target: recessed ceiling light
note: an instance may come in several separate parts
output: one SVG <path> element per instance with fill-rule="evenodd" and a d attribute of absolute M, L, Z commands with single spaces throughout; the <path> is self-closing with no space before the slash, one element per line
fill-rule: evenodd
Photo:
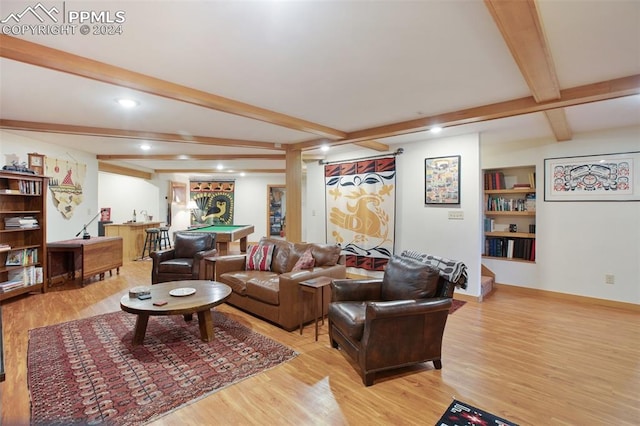
<path fill-rule="evenodd" d="M 430 129 L 430 131 L 431 133 L 436 134 L 440 133 L 443 129 L 441 128 L 443 127 L 435 126 Z"/>
<path fill-rule="evenodd" d="M 322 145 L 320 149 L 321 149 L 321 151 L 325 152 L 329 151 L 330 147 L 327 145 Z"/>
<path fill-rule="evenodd" d="M 243 177 L 247 175 L 246 174 L 245 172 L 241 172 L 240 175 L 241 176 Z"/>
<path fill-rule="evenodd" d="M 115 100 L 117 103 L 124 108 L 133 108 L 139 105 L 139 102 L 132 99 L 120 98 Z"/>
<path fill-rule="evenodd" d="M 147 144 L 144 144 L 140 145 L 140 147 L 142 150 L 148 150 L 152 147 L 151 146 Z"/>
<path fill-rule="evenodd" d="M 218 171 L 219 170 L 223 170 L 223 168 L 224 168 L 222 164 L 220 164 L 216 167 Z"/>

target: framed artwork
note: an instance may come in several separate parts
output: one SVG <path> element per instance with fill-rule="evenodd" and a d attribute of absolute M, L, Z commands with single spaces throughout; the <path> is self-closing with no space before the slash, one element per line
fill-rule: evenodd
<path fill-rule="evenodd" d="M 640 152 L 619 153 L 585 156 L 553 158 L 545 159 L 544 201 L 640 201 L 640 195 Z"/>
<path fill-rule="evenodd" d="M 460 168 L 461 156 L 454 156 L 430 158 L 425 158 L 425 204 L 429 205 L 432 204 L 443 205 L 460 204 Z"/>
<path fill-rule="evenodd" d="M 21 265 L 23 264 L 23 260 L 24 254 L 23 250 L 15 250 L 8 253 L 5 264 L 7 266 L 16 266 Z"/>

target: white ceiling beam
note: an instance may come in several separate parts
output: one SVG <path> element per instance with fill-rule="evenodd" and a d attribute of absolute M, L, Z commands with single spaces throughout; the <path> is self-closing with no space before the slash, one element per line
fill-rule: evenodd
<path fill-rule="evenodd" d="M 557 141 L 559 142 L 571 140 L 573 135 L 566 118 L 565 110 L 561 108 L 556 109 L 545 111 L 545 115 Z"/>
<path fill-rule="evenodd" d="M 174 142 L 203 145 L 222 146 L 244 148 L 254 148 L 283 151 L 284 149 L 280 144 L 272 142 L 268 142 L 222 138 L 192 135 L 175 134 L 154 132 L 135 130 L 129 130 L 81 126 L 64 124 L 35 122 L 0 119 L 0 128 L 15 130 L 32 131 L 47 133 L 52 133 L 107 137 L 127 139 L 159 141 L 162 142 Z"/>
<path fill-rule="evenodd" d="M 111 161 L 122 160 L 151 160 L 174 161 L 191 161 L 206 160 L 210 161 L 223 160 L 241 160 L 248 159 L 275 160 L 284 161 L 287 157 L 283 154 L 169 154 L 165 155 L 161 154 L 150 155 L 128 154 L 122 154 L 110 155 L 104 154 L 95 156 L 99 160 Z"/>
<path fill-rule="evenodd" d="M 543 102 L 560 98 L 560 88 L 553 60 L 538 11 L 534 0 L 509 1 L 499 0 L 485 0 L 485 4 L 492 16 L 525 80 L 529 87 L 536 102 Z M 571 139 L 573 135 L 563 110 L 554 110 L 545 114 L 555 136 L 558 141 Z"/>
<path fill-rule="evenodd" d="M 276 125 L 333 139 L 342 139 L 346 134 L 339 130 L 283 114 L 188 87 L 101 62 L 6 35 L 0 33 L 0 57 L 6 58 L 107 83 L 140 91 L 146 93 L 203 107 L 265 122 Z"/>
<path fill-rule="evenodd" d="M 344 140 L 332 142 L 332 145 L 337 145 L 413 133 L 427 130 L 431 127 L 437 125 L 443 128 L 515 116 L 601 101 L 640 94 L 640 74 L 561 90 L 559 99 L 539 103 L 532 97 L 521 98 L 432 116 L 350 132 Z M 322 141 L 316 140 L 292 144 L 300 149 L 310 149 L 320 145 Z"/>

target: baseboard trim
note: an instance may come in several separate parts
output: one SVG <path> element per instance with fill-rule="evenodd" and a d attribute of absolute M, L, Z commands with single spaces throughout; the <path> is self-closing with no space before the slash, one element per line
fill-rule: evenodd
<path fill-rule="evenodd" d="M 467 302 L 482 302 L 479 296 L 467 295 L 468 294 L 456 293 L 454 290 L 454 294 L 453 298 Z"/>
<path fill-rule="evenodd" d="M 539 297 L 545 297 L 572 301 L 584 304 L 590 304 L 596 306 L 615 308 L 620 309 L 637 312 L 640 312 L 640 304 L 635 304 L 627 302 L 614 301 L 578 295 L 557 292 L 546 290 L 522 287 L 501 283 L 494 283 L 495 290 L 509 292 L 513 294 L 520 294 L 525 295 L 530 294 L 534 294 Z"/>

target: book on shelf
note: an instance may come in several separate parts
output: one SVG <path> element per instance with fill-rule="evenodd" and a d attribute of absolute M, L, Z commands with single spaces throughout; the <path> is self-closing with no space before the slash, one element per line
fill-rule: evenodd
<path fill-rule="evenodd" d="M 488 237 L 485 241 L 485 256 L 509 258 L 510 259 L 519 259 L 531 261 L 535 261 L 535 239 L 531 238 L 515 238 L 493 237 Z"/>
<path fill-rule="evenodd" d="M 531 193 L 526 195 L 525 200 L 525 209 L 528 211 L 536 211 L 536 195 L 535 193 Z"/>
<path fill-rule="evenodd" d="M 484 231 L 487 232 L 494 232 L 495 230 L 495 220 L 490 218 L 485 218 L 484 221 Z"/>
<path fill-rule="evenodd" d="M 1 243 L 0 244 L 0 252 L 4 252 L 9 251 L 11 250 L 11 246 L 7 244 Z"/>
<path fill-rule="evenodd" d="M 22 280 L 13 281 L 9 280 L 11 281 L 7 281 L 0 283 L 0 292 L 7 292 L 13 290 L 17 288 L 20 288 L 24 286 L 24 284 Z"/>
<path fill-rule="evenodd" d="M 484 172 L 484 186 L 485 190 L 493 190 L 506 189 L 505 178 L 503 172 Z"/>
<path fill-rule="evenodd" d="M 8 271 L 8 280 L 2 284 L 6 284 L 5 289 L 8 287 L 13 288 L 22 286 L 26 286 L 43 283 L 43 271 L 41 267 L 36 267 L 32 265 L 27 267 Z"/>
<path fill-rule="evenodd" d="M 507 258 L 513 258 L 514 252 L 515 241 L 512 239 L 508 239 L 507 242 Z"/>
<path fill-rule="evenodd" d="M 526 199 L 519 199 L 504 197 L 495 197 L 489 196 L 487 199 L 487 203 L 486 207 L 487 211 L 526 211 Z"/>
<path fill-rule="evenodd" d="M 23 217 L 5 217 L 4 222 L 5 220 L 5 228 L 35 228 L 39 226 L 37 219 L 34 217 L 28 216 Z"/>
<path fill-rule="evenodd" d="M 13 250 L 8 253 L 5 263 L 5 266 L 13 266 L 28 265 L 38 263 L 38 248 L 30 248 L 28 249 Z"/>
<path fill-rule="evenodd" d="M 530 188 L 535 190 L 535 172 L 528 173 L 526 178 L 523 176 L 518 177 L 513 175 L 505 176 L 503 171 L 488 171 L 484 173 L 484 190 L 525 189 Z M 527 182 L 518 182 L 522 180 L 527 178 Z"/>
<path fill-rule="evenodd" d="M 34 195 L 40 195 L 42 187 L 40 181 L 22 180 L 19 183 L 19 193 L 23 194 Z"/>

